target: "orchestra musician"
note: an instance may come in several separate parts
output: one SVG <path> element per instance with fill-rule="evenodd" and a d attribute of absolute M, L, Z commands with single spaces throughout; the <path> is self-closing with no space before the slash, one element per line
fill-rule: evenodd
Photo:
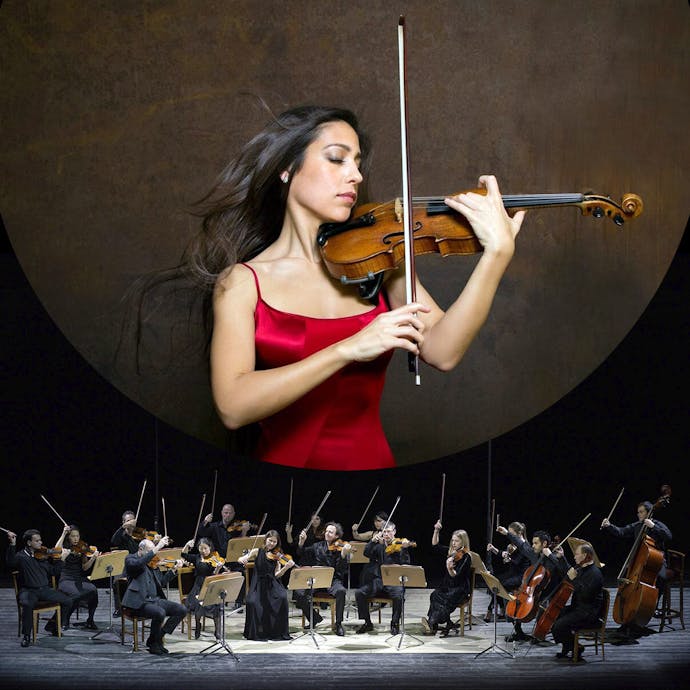
<path fill-rule="evenodd" d="M 605 517 L 601 524 L 601 528 L 607 533 L 617 538 L 635 540 L 643 527 L 647 526 L 647 534 L 654 540 L 656 547 L 665 554 L 656 580 L 656 585 L 660 597 L 665 588 L 666 578 L 666 551 L 668 543 L 672 540 L 672 533 L 669 527 L 655 517 L 651 519 L 649 515 L 654 505 L 648 501 L 641 501 L 637 506 L 637 520 L 622 527 L 615 526 Z"/>
<path fill-rule="evenodd" d="M 575 567 L 570 567 L 567 571 L 566 577 L 570 580 L 573 588 L 571 603 L 565 606 L 552 626 L 552 632 L 555 642 L 562 645 L 561 651 L 555 656 L 560 659 L 568 657 L 574 651 L 574 629 L 596 626 L 598 622 L 603 600 L 603 576 L 601 570 L 594 564 L 594 549 L 590 544 L 584 543 L 577 546 L 574 552 Z M 577 658 L 581 659 L 584 648 L 580 645 Z"/>
<path fill-rule="evenodd" d="M 214 552 L 212 541 L 202 536 L 197 543 L 198 553 L 191 553 L 190 549 L 194 546 L 194 540 L 189 540 L 183 548 L 182 554 L 184 559 L 194 567 L 195 580 L 185 600 L 185 607 L 195 615 L 195 639 L 199 639 L 201 635 L 201 619 L 204 615 L 212 618 L 214 623 L 214 633 L 216 638 L 220 640 L 221 630 L 220 620 L 221 612 L 220 605 L 216 604 L 202 606 L 197 598 L 206 577 L 217 574 L 225 569 L 224 559 Z"/>
<path fill-rule="evenodd" d="M 316 542 L 324 539 L 325 526 L 320 516 L 316 514 L 312 514 L 310 518 L 310 522 L 306 531 L 307 537 L 303 546 L 301 555 L 297 561 L 300 566 L 311 566 L 315 564 L 311 560 L 311 551 L 306 549 Z M 292 531 L 294 526 L 288 522 L 285 527 L 286 531 L 286 541 L 289 545 L 294 543 Z"/>
<path fill-rule="evenodd" d="M 264 547 L 255 548 L 240 558 L 240 562 L 245 566 L 250 559 L 254 558 L 254 571 L 249 591 L 246 597 L 244 637 L 249 640 L 267 641 L 272 640 L 289 640 L 288 601 L 287 590 L 279 579 L 296 564 L 291 558 L 282 552 L 280 537 L 276 530 L 267 530 Z"/>
<path fill-rule="evenodd" d="M 389 521 L 383 531 L 375 534 L 365 547 L 364 554 L 374 566 L 371 572 L 370 579 L 355 591 L 358 615 L 364 622 L 357 630 L 357 634 L 363 634 L 374 630 L 370 617 L 368 598 L 378 595 L 386 596 L 393 600 L 391 624 L 390 628 L 392 636 L 399 634 L 399 626 L 402 609 L 403 588 L 399 586 L 384 586 L 381 577 L 381 564 L 387 564 L 406 565 L 410 563 L 409 549 L 410 543 L 408 539 L 402 539 L 397 548 L 392 547 L 396 531 L 396 525 Z"/>
<path fill-rule="evenodd" d="M 507 548 L 501 552 L 490 542 L 487 546 L 487 550 L 495 554 L 500 554 L 504 568 L 498 572 L 497 577 L 506 591 L 510 592 L 520 587 L 524 573 L 531 562 L 514 544 L 509 543 Z M 509 524 L 508 529 L 510 533 L 524 538 L 525 528 L 523 523 L 515 521 Z M 497 596 L 498 620 L 505 619 L 505 600 Z M 493 598 L 490 598 L 484 619 L 487 623 L 492 621 L 493 609 Z"/>
<path fill-rule="evenodd" d="M 133 537 L 133 533 L 136 527 L 136 516 L 133 510 L 125 510 L 122 515 L 121 524 L 111 537 L 110 544 L 112 550 L 125 550 L 132 554 L 136 554 L 139 548 L 139 542 Z M 119 588 L 114 586 L 114 595 L 115 609 L 113 613 L 113 617 L 120 617 Z"/>
<path fill-rule="evenodd" d="M 569 565 L 564 555 L 562 547 L 558 546 L 552 551 L 550 547 L 551 541 L 550 534 L 543 530 L 538 530 L 533 533 L 531 547 L 523 535 L 518 535 L 516 531 L 511 531 L 502 526 L 498 526 L 497 531 L 507 537 L 529 561 L 532 566 L 541 563 L 549 573 L 549 580 L 541 594 L 540 601 L 545 602 L 560 584 L 568 569 Z M 522 630 L 521 621 L 516 618 L 513 622 L 514 628 L 513 633 L 506 637 L 506 641 L 517 641 L 531 639 Z"/>
<path fill-rule="evenodd" d="M 387 512 L 383 510 L 379 510 L 374 516 L 373 525 L 373 529 L 366 532 L 358 532 L 359 525 L 356 523 L 352 525 L 352 533 L 354 539 L 364 541 L 370 541 L 376 533 L 380 532 L 384 526 L 389 516 Z M 361 569 L 359 579 L 359 586 L 361 587 L 372 580 L 375 576 L 376 570 L 376 564 L 369 561 L 365 563 Z"/>
<path fill-rule="evenodd" d="M 311 546 L 305 546 L 307 535 L 305 530 L 301 530 L 298 541 L 298 556 L 307 556 L 315 566 L 334 567 L 334 573 L 331 586 L 324 590 L 315 589 L 314 593 L 325 591 L 335 597 L 336 607 L 335 633 L 339 636 L 345 635 L 342 623 L 344 615 L 345 601 L 347 589 L 344 584 L 347 571 L 347 558 L 351 550 L 351 544 L 340 541 L 343 534 L 343 529 L 340 523 L 328 522 L 325 528 L 323 540 L 314 542 Z M 310 616 L 308 590 L 295 590 L 295 599 L 297 607 L 301 610 L 305 616 L 307 627 Z M 320 614 L 315 608 L 312 613 L 314 626 L 323 620 Z"/>
<path fill-rule="evenodd" d="M 31 643 L 34 607 L 40 601 L 54 602 L 60 605 L 62 628 L 66 629 L 73 605 L 72 598 L 63 592 L 54 590 L 51 584 L 51 577 L 59 575 L 60 559 L 56 561 L 49 557 L 37 558 L 37 554 L 41 554 L 43 548 L 42 539 L 39 531 L 35 529 L 27 529 L 21 537 L 22 550 L 16 551 L 17 535 L 9 530 L 7 533 L 9 544 L 6 555 L 6 561 L 9 568 L 19 572 L 19 588 L 18 601 L 22 611 L 22 634 L 21 647 L 28 647 Z M 53 635 L 57 634 L 57 613 L 46 623 L 45 630 Z"/>
<path fill-rule="evenodd" d="M 125 571 L 128 581 L 128 585 L 121 602 L 122 606 L 132 609 L 136 616 L 151 619 L 150 635 L 146 641 L 146 645 L 150 653 L 156 655 L 163 655 L 169 653 L 163 644 L 164 634 L 171 634 L 187 613 L 187 609 L 181 604 L 167 600 L 162 588 L 176 576 L 176 569 L 183 566 L 183 561 L 178 559 L 174 568 L 167 569 L 164 574 L 157 568 L 148 567 L 151 561 L 160 550 L 169 544 L 170 540 L 168 536 L 163 536 L 156 545 L 150 539 L 141 539 L 137 553 L 128 555 L 125 560 Z"/>
<path fill-rule="evenodd" d="M 442 553 L 445 557 L 445 572 L 441 587 L 433 591 L 430 596 L 430 603 L 427 616 L 422 618 L 422 624 L 426 634 L 435 634 L 441 624 L 446 624 L 445 635 L 449 632 L 453 626 L 450 617 L 455 608 L 468 600 L 471 592 L 471 584 L 470 580 L 472 560 L 471 558 L 469 537 L 466 531 L 461 529 L 453 531 L 449 547 L 439 544 L 439 538 L 442 524 L 439 519 L 434 526 L 432 538 L 432 545 L 436 553 Z"/>
<path fill-rule="evenodd" d="M 87 575 L 99 554 L 98 548 L 85 546 L 81 539 L 80 529 L 75 525 L 66 525 L 61 536 L 56 544 L 56 548 L 62 548 L 62 566 L 57 590 L 69 595 L 73 601 L 73 611 L 77 608 L 82 600 L 87 604 L 88 615 L 84 627 L 90 630 L 99 630 L 94 620 L 94 616 L 98 603 L 98 592 L 96 586 L 88 580 Z M 63 619 L 65 626 L 69 628 L 69 616 L 67 620 Z"/>

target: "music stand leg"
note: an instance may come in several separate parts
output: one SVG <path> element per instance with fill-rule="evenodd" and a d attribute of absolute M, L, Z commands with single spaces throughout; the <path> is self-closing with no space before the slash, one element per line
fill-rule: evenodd
<path fill-rule="evenodd" d="M 403 641 L 406 636 L 411 638 L 421 645 L 425 643 L 420 639 L 410 634 L 405 632 L 405 600 L 406 586 L 405 586 L 407 578 L 401 577 L 401 583 L 403 592 L 402 595 L 402 602 L 400 626 L 401 632 L 396 635 L 392 635 L 386 638 L 386 642 L 398 636 L 400 637 L 396 648 L 399 652 Z"/>
<path fill-rule="evenodd" d="M 475 655 L 475 659 L 488 652 L 496 652 L 501 654 L 510 658 L 515 658 L 515 653 L 512 654 L 507 650 L 501 647 L 497 643 L 497 588 L 492 588 L 494 620 L 494 639 L 492 644 L 488 647 Z"/>
<path fill-rule="evenodd" d="M 226 651 L 238 664 L 240 660 L 227 643 L 225 636 L 225 605 L 226 593 L 224 589 L 220 594 L 221 600 L 221 610 L 220 631 L 221 635 L 220 640 L 217 641 L 199 652 L 203 656 L 208 656 L 219 652 L 222 650 Z"/>
<path fill-rule="evenodd" d="M 111 564 L 106 567 L 109 577 L 109 624 L 107 628 L 100 630 L 90 637 L 91 640 L 97 639 L 102 634 L 109 632 L 120 637 L 120 634 L 114 630 L 112 605 L 113 601 L 113 592 L 114 582 L 112 573 L 114 568 Z"/>
<path fill-rule="evenodd" d="M 289 641 L 289 644 L 306 636 L 310 636 L 317 649 L 320 649 L 319 645 L 316 639 L 317 634 L 314 630 L 313 617 L 314 608 L 313 603 L 313 589 L 314 579 L 310 577 L 308 581 L 309 585 L 309 608 L 310 612 L 309 617 L 309 630 L 302 633 Z M 324 640 L 326 640 L 324 636 L 320 635 Z"/>

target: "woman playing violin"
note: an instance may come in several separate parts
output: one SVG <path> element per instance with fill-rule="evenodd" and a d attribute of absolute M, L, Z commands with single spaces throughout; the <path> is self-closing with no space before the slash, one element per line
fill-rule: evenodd
<path fill-rule="evenodd" d="M 450 616 L 457 607 L 468 600 L 471 592 L 471 584 L 470 580 L 471 566 L 470 544 L 468 535 L 465 530 L 455 530 L 452 534 L 449 547 L 443 546 L 439 544 L 440 531 L 442 527 L 441 521 L 436 521 L 432 537 L 432 545 L 435 550 L 445 555 L 445 571 L 441 587 L 431 592 L 429 609 L 426 617 L 422 618 L 422 624 L 427 634 L 435 634 L 441 624 L 446 624 L 445 635 L 453 628 Z"/>
<path fill-rule="evenodd" d="M 272 463 L 316 469 L 374 469 L 396 465 L 379 417 L 379 404 L 387 364 L 396 348 L 419 356 L 424 362 L 444 372 L 456 367 L 486 319 L 501 278 L 511 260 L 524 212 L 507 216 L 495 177 L 484 175 L 478 181 L 488 194 L 466 193 L 445 199 L 447 205 L 468 219 L 484 250 L 467 284 L 445 312 L 418 282 L 416 303 L 407 304 L 403 268 L 391 272 L 373 304 L 359 296 L 356 288 L 342 285 L 330 277 L 322 261 L 316 239 L 321 224 L 347 222 L 356 204 L 367 167 L 370 146 L 355 116 L 348 110 L 306 105 L 278 115 L 238 153 L 203 201 L 203 227 L 190 250 L 188 266 L 213 294 L 213 328 L 210 359 L 213 395 L 220 418 L 233 431 L 254 423 L 261 425 L 256 457 Z"/>
<path fill-rule="evenodd" d="M 287 591 L 279 578 L 295 565 L 294 561 L 282 552 L 280 538 L 277 530 L 267 530 L 263 548 L 255 548 L 238 560 L 245 566 L 251 558 L 255 558 L 254 565 L 254 572 L 246 599 L 246 613 L 244 637 L 249 640 L 289 640 L 288 605 Z"/>
<path fill-rule="evenodd" d="M 203 606 L 199 603 L 198 596 L 206 576 L 214 575 L 224 570 L 224 560 L 213 549 L 212 542 L 206 538 L 200 538 L 197 543 L 198 554 L 188 552 L 194 545 L 194 540 L 188 541 L 183 548 L 182 554 L 184 559 L 194 567 L 195 581 L 184 602 L 187 609 L 193 613 L 195 618 L 195 639 L 199 639 L 201 635 L 201 616 L 207 616 L 213 619 L 215 636 L 219 639 L 221 630 L 220 621 L 220 606 L 216 604 L 207 606 Z"/>
<path fill-rule="evenodd" d="M 73 601 L 73 610 L 83 601 L 87 604 L 88 616 L 84 626 L 87 630 L 98 630 L 94 620 L 94 614 L 98 604 L 98 594 L 96 586 L 88 580 L 87 574 L 92 567 L 99 553 L 98 548 L 90 546 L 81 540 L 80 529 L 75 525 L 65 525 L 63 533 L 55 546 L 62 547 L 62 558 L 63 564 L 57 589 L 71 597 Z M 62 622 L 69 626 L 69 617 Z"/>

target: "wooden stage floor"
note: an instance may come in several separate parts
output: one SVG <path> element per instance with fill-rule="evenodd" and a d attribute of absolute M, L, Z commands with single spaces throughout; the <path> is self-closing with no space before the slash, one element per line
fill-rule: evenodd
<path fill-rule="evenodd" d="M 383 608 L 381 626 L 375 612 L 372 616 L 377 634 L 355 635 L 359 623 L 353 610 L 345 621 L 346 637 L 336 637 L 327 625 L 328 611 L 319 627 L 318 650 L 309 636 L 290 643 L 257 643 L 242 639 L 243 614 L 227 616 L 226 638 L 238 661 L 225 652 L 205 656 L 199 653 L 214 641 L 209 631 L 199 640 L 188 641 L 179 629 L 165 640 L 170 654 L 161 658 L 142 651 L 133 654 L 131 643 L 119 644 L 120 619 L 112 619 L 118 635 L 107 632 L 92 640 L 91 633 L 74 626 L 60 639 L 46 635 L 41 622 L 38 644 L 25 649 L 19 646 L 16 600 L 12 588 L 0 588 L 0 688 L 148 688 L 196 687 L 280 690 L 338 688 L 344 690 L 443 688 L 560 688 L 648 690 L 686 688 L 690 653 L 690 633 L 677 626 L 639 638 L 635 644 L 606 644 L 605 660 L 591 648 L 586 651 L 583 664 L 554 658 L 560 647 L 520 643 L 515 651 L 503 638 L 512 629 L 508 622 L 497 623 L 497 641 L 510 655 L 491 650 L 477 658 L 477 653 L 490 647 L 494 639 L 494 626 L 478 618 L 485 613 L 488 596 L 485 589 L 475 591 L 473 627 L 463 637 L 434 638 L 423 635 L 420 619 L 426 612 L 429 590 L 409 590 L 406 605 L 406 635 L 398 652 L 398 638 L 389 641 L 390 610 Z M 108 628 L 108 589 L 99 589 L 100 603 L 95 619 L 100 628 Z M 290 628 L 294 638 L 301 633 L 301 615 L 291 609 Z M 610 619 L 606 628 L 613 634 L 617 627 Z M 658 631 L 659 621 L 652 618 L 651 628 Z M 176 599 L 177 591 L 171 589 L 171 598 Z"/>

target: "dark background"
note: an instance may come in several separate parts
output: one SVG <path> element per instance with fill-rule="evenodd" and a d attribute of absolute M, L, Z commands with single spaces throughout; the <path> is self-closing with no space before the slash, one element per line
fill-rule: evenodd
<path fill-rule="evenodd" d="M 438 563 L 427 554 L 433 524 L 438 516 L 442 472 L 447 474 L 443 537 L 459 526 L 469 530 L 473 548 L 482 551 L 486 542 L 488 443 L 443 459 L 388 471 L 341 473 L 299 471 L 275 466 L 257 466 L 190 437 L 166 425 L 122 395 L 76 352 L 45 312 L 25 278 L 3 230 L 0 272 L 2 293 L 2 440 L 3 466 L 0 525 L 18 532 L 30 527 L 40 528 L 49 544 L 60 534 L 60 523 L 40 498 L 43 493 L 67 521 L 78 523 L 88 541 L 105 548 L 125 508 L 135 509 L 144 478 L 149 480 L 140 515 L 141 525 L 163 529 L 159 498 L 166 498 L 168 533 L 180 544 L 192 537 L 203 492 L 210 502 L 214 469 L 219 471 L 216 515 L 222 502 L 233 501 L 239 516 L 257 522 L 268 512 L 267 526 L 281 529 L 287 518 L 290 480 L 294 480 L 293 520 L 298 531 L 329 488 L 333 493 L 322 514 L 347 526 L 358 520 L 376 486 L 381 487 L 372 509 L 390 509 L 398 495 L 402 497 L 396 514 L 398 534 L 420 541 L 414 559 L 425 566 L 432 583 L 441 570 Z M 638 323 L 611 356 L 586 380 L 548 410 L 491 443 L 492 493 L 503 524 L 515 519 L 525 521 L 530 532 L 541 527 L 563 535 L 591 510 L 592 516 L 578 534 L 592 539 L 612 581 L 627 551 L 624 546 L 603 536 L 597 528 L 623 485 L 626 492 L 612 520 L 619 525 L 634 520 L 637 499 L 655 499 L 663 482 L 673 488 L 671 504 L 658 516 L 673 529 L 675 549 L 688 550 L 687 451 L 690 445 L 687 393 L 690 382 L 686 358 L 690 344 L 690 250 L 687 231 L 662 285 Z"/>

